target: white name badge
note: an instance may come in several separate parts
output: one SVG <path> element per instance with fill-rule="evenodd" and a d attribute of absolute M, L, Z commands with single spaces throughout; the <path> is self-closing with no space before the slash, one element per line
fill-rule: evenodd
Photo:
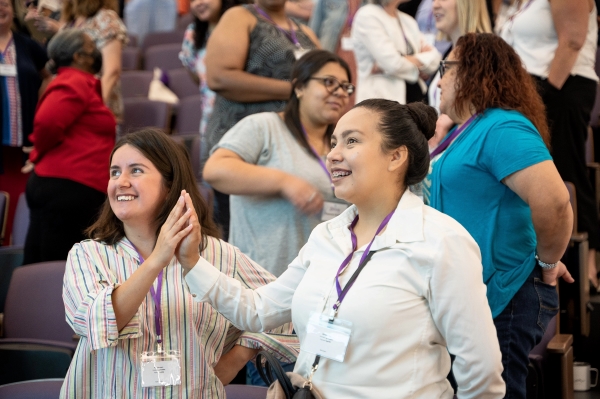
<path fill-rule="evenodd" d="M 157 352 L 142 352 L 141 359 L 141 369 L 142 387 L 170 386 L 175 385 L 181 385 L 181 368 L 180 355 L 178 351 L 169 351 L 158 354 Z"/>
<path fill-rule="evenodd" d="M 12 77 L 17 76 L 17 72 L 16 65 L 14 65 L 0 64 L 0 76 L 10 76 Z"/>
<path fill-rule="evenodd" d="M 323 207 L 321 217 L 321 221 L 326 221 L 334 218 L 341 214 L 345 210 L 348 208 L 348 205 L 342 203 L 338 203 L 329 201 L 325 201 Z"/>
<path fill-rule="evenodd" d="M 310 51 L 309 49 L 305 49 L 301 47 L 297 47 L 294 51 L 294 55 L 296 60 L 300 59 L 303 55 Z"/>
<path fill-rule="evenodd" d="M 311 316 L 307 325 L 307 334 L 301 346 L 301 350 L 339 362 L 343 362 L 350 338 L 352 329 L 352 323 L 348 321 L 336 318 L 331 323 L 327 315 L 317 313 L 313 313 Z"/>
<path fill-rule="evenodd" d="M 341 39 L 341 49 L 345 51 L 353 51 L 354 47 L 352 37 L 348 36 L 343 36 Z"/>

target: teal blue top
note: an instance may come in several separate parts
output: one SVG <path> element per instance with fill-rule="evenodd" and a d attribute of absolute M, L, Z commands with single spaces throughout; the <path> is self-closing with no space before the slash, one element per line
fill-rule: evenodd
<path fill-rule="evenodd" d="M 538 131 L 530 121 L 518 112 L 499 109 L 488 109 L 474 120 L 454 141 L 433 166 L 428 179 L 431 183 L 429 203 L 432 207 L 454 218 L 465 227 L 479 245 L 482 255 L 484 281 L 487 286 L 487 297 L 494 318 L 500 314 L 531 273 L 536 264 L 534 257 L 537 243 L 529 206 L 515 193 L 501 181 L 509 175 L 541 162 L 552 159 Z"/>

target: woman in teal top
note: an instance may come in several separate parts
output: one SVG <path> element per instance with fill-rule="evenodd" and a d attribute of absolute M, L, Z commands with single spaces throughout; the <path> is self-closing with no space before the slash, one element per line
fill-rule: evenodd
<path fill-rule="evenodd" d="M 555 287 L 558 276 L 572 283 L 572 278 L 559 260 L 567 246 L 572 228 L 572 213 L 567 190 L 556 169 L 548 150 L 549 135 L 542 101 L 516 53 L 501 39 L 491 34 L 468 34 L 459 39 L 455 48 L 446 61 L 442 61 L 440 69 L 442 77 L 438 85 L 441 90 L 440 110 L 458 125 L 431 155 L 436 159 L 430 172 L 429 204 L 460 222 L 478 243 L 482 254 L 484 281 L 487 286 L 487 295 L 496 327 L 503 357 L 503 377 L 507 385 L 507 397 L 524 399 L 529 351 L 540 341 L 548 322 L 558 311 L 558 299 Z"/>

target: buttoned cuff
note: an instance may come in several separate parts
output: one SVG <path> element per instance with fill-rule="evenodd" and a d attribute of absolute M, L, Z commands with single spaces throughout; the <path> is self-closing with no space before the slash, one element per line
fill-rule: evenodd
<path fill-rule="evenodd" d="M 200 258 L 194 267 L 188 272 L 184 276 L 187 286 L 195 301 L 200 302 L 205 302 L 207 294 L 213 287 L 222 273 L 213 265 L 208 262 L 204 258 L 200 257 Z"/>

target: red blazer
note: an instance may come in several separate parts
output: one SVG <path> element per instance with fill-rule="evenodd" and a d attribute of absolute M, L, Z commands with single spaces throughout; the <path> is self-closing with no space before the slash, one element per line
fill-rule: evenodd
<path fill-rule="evenodd" d="M 94 75 L 72 67 L 61 67 L 58 71 L 56 78 L 50 83 L 40 100 L 35 114 L 33 131 L 29 137 L 34 146 L 29 158 L 35 165 L 35 173 L 39 176 L 69 179 L 105 193 L 109 177 L 109 157 L 115 143 L 116 121 L 112 113 L 103 103 L 100 82 Z"/>

